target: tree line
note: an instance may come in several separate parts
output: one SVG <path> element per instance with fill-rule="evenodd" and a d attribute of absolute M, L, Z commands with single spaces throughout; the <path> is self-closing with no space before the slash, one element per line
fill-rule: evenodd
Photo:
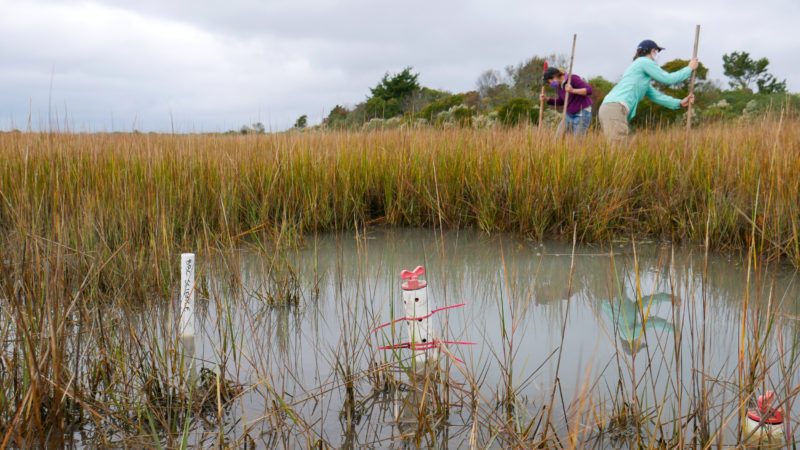
<path fill-rule="evenodd" d="M 542 86 L 542 69 L 546 61 L 553 67 L 567 67 L 568 60 L 564 55 L 533 56 L 517 64 L 507 66 L 502 70 L 488 69 L 477 78 L 475 90 L 457 93 L 420 86 L 419 75 L 410 66 L 394 74 L 386 73 L 370 91 L 365 100 L 351 107 L 335 105 L 317 128 L 334 130 L 383 128 L 405 126 L 473 127 L 514 126 L 523 122 L 538 123 L 539 114 L 543 114 L 543 120 L 549 127 L 560 120 L 559 112 L 552 108 L 540 109 L 538 94 Z M 741 51 L 723 55 L 723 71 L 728 80 L 727 88 L 708 79 L 708 69 L 701 63 L 696 72 L 695 92 L 697 96 L 693 118 L 698 121 L 726 120 L 756 116 L 779 105 L 787 105 L 791 112 L 800 112 L 800 96 L 787 94 L 786 80 L 780 80 L 768 71 L 769 62 L 767 58 L 754 59 L 748 52 Z M 630 123 L 634 127 L 662 126 L 685 121 L 685 111 L 667 109 L 645 99 L 639 106 L 636 117 Z M 594 113 L 614 84 L 600 75 L 585 80 L 593 87 Z M 677 98 L 683 98 L 688 94 L 689 81 L 676 85 L 666 86 L 653 82 L 658 90 Z M 660 66 L 670 72 L 686 67 L 688 60 L 674 59 Z M 262 124 L 258 123 L 228 133 L 261 133 L 265 131 Z M 304 129 L 308 127 L 308 115 L 302 115 L 295 122 L 293 129 Z M 555 96 L 555 90 L 545 85 L 547 96 Z"/>

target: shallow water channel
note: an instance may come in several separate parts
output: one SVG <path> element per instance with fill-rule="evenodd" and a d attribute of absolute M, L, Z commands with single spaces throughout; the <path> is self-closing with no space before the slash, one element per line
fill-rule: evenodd
<path fill-rule="evenodd" d="M 800 290 L 797 273 L 791 268 L 759 264 L 749 268 L 745 257 L 707 254 L 703 248 L 648 242 L 618 242 L 573 248 L 570 242 L 535 242 L 471 231 L 381 230 L 360 234 L 330 234 L 307 237 L 304 247 L 288 256 L 293 283 L 277 282 L 275 274 L 265 275 L 267 255 L 242 251 L 224 261 L 242 275 L 240 280 L 213 276 L 213 263 L 199 254 L 198 333 L 188 350 L 193 355 L 196 374 L 213 372 L 224 359 L 225 377 L 241 387 L 238 399 L 224 409 L 226 424 L 221 431 L 227 444 L 263 447 L 331 446 L 336 447 L 501 447 L 540 440 L 549 417 L 551 438 L 601 447 L 624 445 L 637 432 L 614 416 L 635 402 L 647 437 L 694 437 L 697 423 L 686 417 L 698 403 L 705 403 L 710 433 L 735 444 L 740 426 L 741 384 L 739 354 L 752 355 L 761 343 L 763 381 L 754 390 L 774 389 L 780 397 L 799 383 L 788 352 L 795 347 Z M 405 322 L 373 332 L 375 326 L 403 316 L 400 271 L 424 265 L 431 308 L 468 303 L 431 316 L 436 335 L 442 340 L 475 342 L 446 346 L 453 358 L 443 355 L 439 364 L 449 382 L 431 381 L 445 398 L 445 409 L 427 405 L 396 359 L 411 357 L 411 350 L 381 351 L 379 346 L 408 341 Z M 198 420 L 192 428 L 190 443 L 211 445 L 220 439 L 220 429 Z M 277 284 L 298 300 L 292 304 L 272 303 Z M 771 328 L 753 317 L 776 317 Z M 742 340 L 742 316 L 746 309 L 745 336 Z M 752 337 L 758 322 L 760 341 Z M 706 401 L 699 401 L 701 390 L 707 390 Z"/>

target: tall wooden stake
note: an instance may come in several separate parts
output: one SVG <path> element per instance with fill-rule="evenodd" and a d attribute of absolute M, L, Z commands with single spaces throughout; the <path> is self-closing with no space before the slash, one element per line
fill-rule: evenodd
<path fill-rule="evenodd" d="M 542 121 L 544 110 L 544 100 L 540 99 L 540 105 L 538 123 L 538 127 L 540 131 L 542 126 Z M 545 93 L 545 85 L 544 80 L 542 82 L 541 93 L 542 97 Z M 546 69 L 547 71 L 548 66 L 547 62 L 545 61 L 543 65 L 543 76 Z"/>
<path fill-rule="evenodd" d="M 689 135 L 691 126 L 692 114 L 692 104 L 688 104 L 686 129 L 685 146 L 688 150 L 689 142 Z M 699 39 L 700 27 L 699 23 L 696 27 L 695 39 L 694 42 L 693 59 L 697 57 Z M 693 95 L 695 79 L 696 70 L 693 70 L 691 76 L 690 81 L 689 92 L 689 96 Z"/>
<path fill-rule="evenodd" d="M 576 45 L 577 34 L 574 34 L 573 39 L 572 49 L 570 61 L 569 72 L 567 79 L 566 84 L 571 84 L 571 79 L 573 68 L 574 57 Z M 569 92 L 565 92 L 564 106 L 562 115 L 561 130 L 561 134 L 565 133 L 566 125 L 566 114 L 569 96 Z"/>

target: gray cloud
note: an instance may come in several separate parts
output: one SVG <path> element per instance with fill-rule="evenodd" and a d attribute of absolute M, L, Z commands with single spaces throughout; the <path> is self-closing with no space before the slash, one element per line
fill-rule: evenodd
<path fill-rule="evenodd" d="M 185 1 L 46 1 L 15 2 L 0 0 L 4 14 L 0 19 L 0 59 L 0 128 L 25 127 L 30 113 L 34 127 L 46 126 L 55 111 L 77 130 L 132 129 L 167 131 L 173 120 L 179 131 L 218 131 L 261 120 L 272 129 L 287 128 L 303 113 L 315 124 L 336 104 L 352 105 L 363 100 L 382 75 L 413 65 L 424 85 L 452 91 L 472 90 L 481 71 L 513 64 L 535 55 L 569 54 L 572 34 L 579 33 L 574 71 L 585 76 L 601 75 L 616 80 L 628 65 L 637 41 L 651 37 L 668 49 L 661 58 L 690 57 L 695 23 L 701 23 L 700 59 L 711 69 L 710 77 L 722 80 L 721 55 L 738 49 L 770 58 L 772 73 L 787 79 L 790 90 L 798 89 L 800 35 L 791 32 L 800 9 L 800 2 L 789 0 L 695 2 L 679 0 L 664 5 L 616 0 L 601 2 L 578 1 L 556 6 L 519 0 L 426 2 L 415 0 L 402 3 L 366 1 L 237 1 L 233 2 Z"/>

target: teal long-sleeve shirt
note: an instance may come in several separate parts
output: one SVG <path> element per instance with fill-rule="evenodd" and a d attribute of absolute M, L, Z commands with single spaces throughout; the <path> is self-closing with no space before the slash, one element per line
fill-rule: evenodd
<path fill-rule="evenodd" d="M 661 93 L 650 84 L 651 80 L 667 85 L 681 82 L 690 77 L 692 71 L 689 66 L 671 73 L 664 70 L 651 58 L 644 56 L 636 59 L 625 72 L 619 82 L 606 96 L 603 103 L 621 102 L 628 106 L 628 114 L 627 118 L 629 121 L 635 116 L 638 103 L 646 96 L 656 103 L 671 109 L 680 109 L 680 100 Z"/>

